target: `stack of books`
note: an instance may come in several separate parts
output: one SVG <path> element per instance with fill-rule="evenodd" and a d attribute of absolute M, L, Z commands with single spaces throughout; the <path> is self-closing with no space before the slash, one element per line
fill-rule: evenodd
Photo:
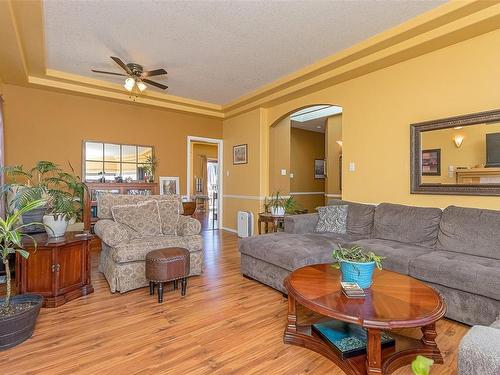
<path fill-rule="evenodd" d="M 346 297 L 351 298 L 365 298 L 366 296 L 365 292 L 364 291 L 357 283 L 349 282 L 341 282 L 341 285 L 342 291 Z"/>

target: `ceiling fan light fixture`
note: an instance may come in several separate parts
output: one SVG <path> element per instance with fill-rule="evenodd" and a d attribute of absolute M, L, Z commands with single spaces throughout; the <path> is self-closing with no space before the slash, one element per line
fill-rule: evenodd
<path fill-rule="evenodd" d="M 141 93 L 142 92 L 145 90 L 146 90 L 147 86 L 144 82 L 140 81 L 137 81 L 137 86 Z"/>
<path fill-rule="evenodd" d="M 134 86 L 136 83 L 135 79 L 131 77 L 128 77 L 125 81 L 124 87 L 127 91 L 131 92 L 133 90 Z"/>

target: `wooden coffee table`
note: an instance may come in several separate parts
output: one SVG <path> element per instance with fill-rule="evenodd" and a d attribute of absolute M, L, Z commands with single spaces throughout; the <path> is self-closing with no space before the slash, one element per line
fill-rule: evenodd
<path fill-rule="evenodd" d="M 442 297 L 432 288 L 413 278 L 393 272 L 376 270 L 371 288 L 365 290 L 368 296 L 364 299 L 349 299 L 342 294 L 340 285 L 341 273 L 329 265 L 323 264 L 303 267 L 291 273 L 285 280 L 284 284 L 288 292 L 288 309 L 287 324 L 284 334 L 284 343 L 304 347 L 317 352 L 331 360 L 347 374 L 389 374 L 401 367 L 409 364 L 419 354 L 433 359 L 437 363 L 443 363 L 443 358 L 435 341 L 436 337 L 435 322 L 444 316 L 446 307 Z M 357 356 L 342 360 L 335 350 L 312 331 L 310 324 L 297 324 L 297 303 L 322 316 L 359 325 L 367 329 L 368 339 L 367 354 Z M 396 346 L 381 349 L 381 331 L 402 328 L 420 327 L 423 335 L 421 339 L 415 339 L 392 332 L 389 334 L 396 339 Z"/>

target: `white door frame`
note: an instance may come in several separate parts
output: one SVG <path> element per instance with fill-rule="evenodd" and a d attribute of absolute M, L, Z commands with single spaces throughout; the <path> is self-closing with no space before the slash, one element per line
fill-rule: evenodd
<path fill-rule="evenodd" d="M 191 142 L 202 142 L 216 144 L 218 147 L 218 165 L 219 169 L 218 178 L 218 204 L 217 215 L 218 229 L 222 229 L 223 206 L 222 202 L 223 192 L 223 139 L 208 138 L 195 136 L 187 136 L 187 171 L 186 178 L 187 190 L 186 188 L 188 200 L 191 198 L 191 189 L 192 183 L 191 178 Z"/>

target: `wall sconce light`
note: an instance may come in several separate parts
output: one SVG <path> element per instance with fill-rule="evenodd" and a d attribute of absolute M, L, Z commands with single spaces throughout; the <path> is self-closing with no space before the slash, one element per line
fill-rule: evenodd
<path fill-rule="evenodd" d="M 341 140 L 337 140 L 336 142 L 341 148 L 343 145 L 343 141 Z"/>
<path fill-rule="evenodd" d="M 453 141 L 454 139 L 454 142 L 457 148 L 460 148 L 463 142 L 464 138 L 464 136 L 460 135 L 455 135 Z"/>

